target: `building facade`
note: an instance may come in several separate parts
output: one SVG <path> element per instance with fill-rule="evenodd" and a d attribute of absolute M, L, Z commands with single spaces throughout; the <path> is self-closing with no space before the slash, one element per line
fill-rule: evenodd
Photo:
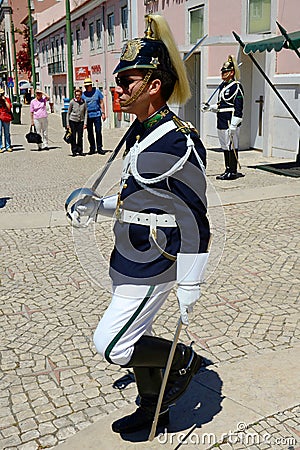
<path fill-rule="evenodd" d="M 202 36 L 208 35 L 186 63 L 193 95 L 189 102 L 181 109 L 175 107 L 183 118 L 192 122 L 200 132 L 201 137 L 207 147 L 219 147 L 215 115 L 201 113 L 201 103 L 208 99 L 220 83 L 220 68 L 230 53 L 235 55 L 240 64 L 241 79 L 245 92 L 245 109 L 240 141 L 242 149 L 253 148 L 260 150 L 267 156 L 294 158 L 298 152 L 299 138 L 299 127 L 252 62 L 232 35 L 233 30 L 247 43 L 279 35 L 276 20 L 290 32 L 297 31 L 299 27 L 296 15 L 298 0 L 213 0 L 58 0 L 50 4 L 43 10 L 33 10 L 33 16 L 36 29 L 35 37 L 35 56 L 37 79 L 41 87 L 50 95 L 56 111 L 60 112 L 65 98 L 69 97 L 68 86 L 68 68 L 66 25 L 66 2 L 70 1 L 70 18 L 73 74 L 74 86 L 82 86 L 85 77 L 90 75 L 94 84 L 102 90 L 105 96 L 108 119 L 103 126 L 112 128 L 128 125 L 131 118 L 120 112 L 114 94 L 115 81 L 112 72 L 118 61 L 124 43 L 129 39 L 144 35 L 144 15 L 150 12 L 164 15 L 169 23 L 183 59 Z M 254 57 L 295 114 L 299 117 L 300 63 L 296 53 L 287 48 L 278 53 L 274 51 L 255 54 Z"/>

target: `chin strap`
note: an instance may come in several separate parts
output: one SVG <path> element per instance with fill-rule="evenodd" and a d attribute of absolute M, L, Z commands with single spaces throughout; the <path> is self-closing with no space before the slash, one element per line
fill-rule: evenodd
<path fill-rule="evenodd" d="M 137 91 L 131 98 L 126 101 L 122 103 L 122 106 L 127 106 L 133 103 L 141 94 L 144 90 L 154 70 L 150 69 L 144 78 L 140 87 Z"/>

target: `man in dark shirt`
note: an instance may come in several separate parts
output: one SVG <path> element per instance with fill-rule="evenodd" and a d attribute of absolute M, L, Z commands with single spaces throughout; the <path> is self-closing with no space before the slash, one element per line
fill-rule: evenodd
<path fill-rule="evenodd" d="M 105 151 L 103 150 L 102 133 L 102 123 L 101 121 L 106 119 L 104 100 L 104 97 L 100 90 L 93 87 L 91 78 L 86 78 L 84 81 L 84 86 L 86 90 L 82 93 L 82 99 L 86 102 L 88 114 L 87 125 L 88 139 L 90 147 L 89 155 L 96 154 L 96 144 L 97 146 L 97 153 L 104 155 Z M 95 127 L 96 143 L 95 142 L 94 131 Z"/>

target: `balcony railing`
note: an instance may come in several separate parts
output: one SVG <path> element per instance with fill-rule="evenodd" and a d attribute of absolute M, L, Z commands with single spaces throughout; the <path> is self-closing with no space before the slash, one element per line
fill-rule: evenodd
<path fill-rule="evenodd" d="M 66 72 L 65 61 L 63 60 L 59 60 L 57 61 L 56 61 L 48 63 L 48 75 L 51 75 L 64 73 Z"/>

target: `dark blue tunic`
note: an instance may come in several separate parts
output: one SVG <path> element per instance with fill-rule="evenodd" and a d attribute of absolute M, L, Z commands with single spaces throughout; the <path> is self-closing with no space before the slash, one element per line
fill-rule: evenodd
<path fill-rule="evenodd" d="M 218 107 L 221 111 L 217 113 L 217 129 L 228 129 L 228 125 L 231 121 L 232 116 L 243 118 L 243 98 L 244 98 L 242 85 L 237 81 L 233 80 L 228 83 L 224 82 L 220 85 L 218 97 Z M 229 111 L 224 111 L 226 109 Z"/>
<path fill-rule="evenodd" d="M 183 253 L 205 253 L 207 249 L 210 233 L 207 216 L 206 195 L 206 182 L 196 157 L 192 151 L 186 163 L 178 172 L 154 184 L 142 184 L 131 174 L 126 181 L 120 193 L 121 208 L 132 211 L 160 214 L 174 214 L 178 227 L 158 227 L 157 241 L 162 248 L 170 254 L 176 256 L 178 252 Z M 111 256 L 110 265 L 110 275 L 115 285 L 122 284 L 145 284 L 152 285 L 176 280 L 176 263 L 162 255 L 158 248 L 149 237 L 149 227 L 142 225 L 123 223 L 117 220 L 114 227 L 115 239 L 115 246 Z M 163 136 L 140 153 L 137 166 L 139 174 L 148 180 L 164 173 L 173 167 L 176 162 L 187 153 L 187 141 L 186 134 L 177 127 Z M 126 152 L 130 149 L 136 141 L 136 135 L 140 136 L 139 142 L 141 142 L 163 124 L 173 120 L 174 114 L 164 107 L 164 116 L 155 125 L 145 129 L 145 124 L 137 123 L 126 144 Z M 196 152 L 206 166 L 206 151 L 197 133 L 189 130 Z"/>

